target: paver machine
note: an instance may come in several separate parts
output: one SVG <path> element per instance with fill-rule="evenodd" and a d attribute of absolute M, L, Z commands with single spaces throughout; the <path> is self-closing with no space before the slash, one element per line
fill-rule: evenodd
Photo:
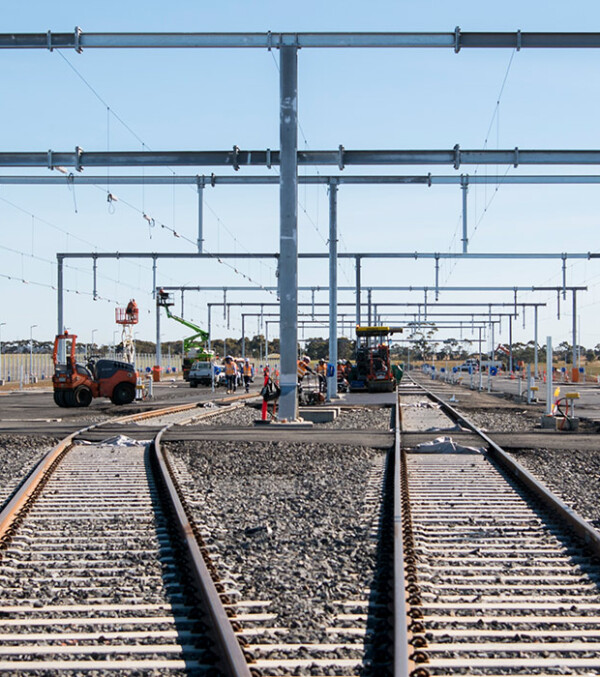
<path fill-rule="evenodd" d="M 135 399 L 137 374 L 132 364 L 109 359 L 91 360 L 85 366 L 76 362 L 76 347 L 77 335 L 66 332 L 55 337 L 53 353 L 54 373 L 52 377 L 55 403 L 61 407 L 88 407 L 95 397 L 108 397 L 116 405 L 129 404 Z M 59 359 L 59 353 L 66 355 L 64 364 Z M 59 351 L 61 341 L 65 343 L 65 350 Z"/>
<path fill-rule="evenodd" d="M 350 371 L 349 384 L 351 392 L 392 392 L 396 387 L 399 374 L 391 364 L 389 345 L 390 336 L 395 333 L 401 333 L 403 328 L 383 326 L 363 327 L 357 326 L 356 330 L 357 336 L 357 342 L 356 363 Z"/>
<path fill-rule="evenodd" d="M 168 318 L 172 319 L 187 327 L 196 333 L 183 339 L 183 353 L 182 368 L 184 380 L 189 381 L 189 375 L 191 367 L 196 361 L 213 363 L 214 355 L 214 351 L 208 350 L 206 345 L 209 339 L 209 333 L 193 323 L 173 314 L 170 309 L 174 304 L 173 296 L 160 288 L 157 293 L 157 305 L 164 307 Z"/>

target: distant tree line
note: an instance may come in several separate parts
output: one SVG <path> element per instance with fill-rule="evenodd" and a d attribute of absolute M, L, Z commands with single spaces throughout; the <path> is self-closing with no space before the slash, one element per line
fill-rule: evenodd
<path fill-rule="evenodd" d="M 408 358 L 412 361 L 445 360 L 464 360 L 470 357 L 477 356 L 479 351 L 477 341 L 461 338 L 435 339 L 436 325 L 422 323 L 417 331 L 408 336 L 414 340 L 409 344 L 403 343 L 392 343 L 391 351 L 392 359 L 404 361 Z M 298 354 L 307 354 L 312 360 L 329 359 L 329 339 L 317 337 L 306 340 L 303 346 L 298 345 Z M 228 354 L 239 358 L 242 353 L 242 341 L 240 337 L 212 340 L 212 348 L 219 357 Z M 535 344 L 532 340 L 526 343 L 516 342 L 512 345 L 513 360 L 533 364 Z M 245 353 L 249 358 L 260 359 L 265 354 L 265 337 L 261 333 L 250 338 L 246 337 Z M 338 359 L 354 359 L 356 342 L 345 337 L 338 337 Z M 2 353 L 30 353 L 30 339 L 2 342 Z M 81 340 L 78 344 L 79 351 L 83 351 L 86 345 L 89 354 L 101 356 L 112 355 L 113 345 L 92 345 Z M 564 341 L 553 348 L 553 359 L 570 362 L 572 354 L 572 346 L 568 341 Z M 600 343 L 591 348 L 578 346 L 579 355 L 588 362 L 600 359 Z M 156 352 L 156 343 L 136 338 L 136 349 L 138 353 L 150 354 Z M 163 353 L 182 354 L 182 341 L 170 341 L 161 343 Z M 33 353 L 52 353 L 53 341 L 40 341 L 33 339 Z M 279 338 L 269 341 L 268 354 L 280 354 Z M 538 361 L 546 360 L 546 344 L 538 346 Z M 116 344 L 117 353 L 122 352 L 122 345 Z M 497 359 L 506 359 L 503 355 L 497 353 Z"/>

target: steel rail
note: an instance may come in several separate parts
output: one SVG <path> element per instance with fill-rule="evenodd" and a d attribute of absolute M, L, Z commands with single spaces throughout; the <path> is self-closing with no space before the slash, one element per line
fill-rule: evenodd
<path fill-rule="evenodd" d="M 399 395 L 397 392 L 395 412 L 394 471 L 394 514 L 393 521 L 394 565 L 393 570 L 394 580 L 393 595 L 394 631 L 393 642 L 393 677 L 409 677 L 411 670 L 409 663 L 408 609 L 406 583 L 406 574 L 404 566 L 403 531 L 403 517 L 401 487 L 401 445 L 400 422 L 400 404 Z"/>
<path fill-rule="evenodd" d="M 161 480 L 164 484 L 180 537 L 185 544 L 192 577 L 197 591 L 202 598 L 208 611 L 216 638 L 225 673 L 229 677 L 252 677 L 249 664 L 250 657 L 246 659 L 235 633 L 232 624 L 206 564 L 205 559 L 196 536 L 197 529 L 190 519 L 181 499 L 181 493 L 170 463 L 161 445 L 162 437 L 175 423 L 169 423 L 157 434 L 151 446 L 154 461 L 160 472 Z"/>
<path fill-rule="evenodd" d="M 440 397 L 412 379 L 411 380 L 419 387 L 432 399 L 439 404 L 447 414 L 479 436 L 488 446 L 491 455 L 502 467 L 519 480 L 540 499 L 547 507 L 556 512 L 591 549 L 596 556 L 600 556 L 600 533 L 549 489 L 537 479 L 517 461 L 513 458 L 487 435 L 464 416 Z"/>

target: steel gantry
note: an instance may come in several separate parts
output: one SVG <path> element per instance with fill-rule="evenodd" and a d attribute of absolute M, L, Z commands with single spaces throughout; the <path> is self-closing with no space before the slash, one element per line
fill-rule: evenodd
<path fill-rule="evenodd" d="M 457 54 L 463 49 L 479 48 L 536 49 L 600 48 L 600 33 L 557 33 L 517 31 L 509 32 L 463 32 L 458 26 L 451 32 L 357 33 L 289 33 L 281 32 L 251 33 L 85 33 L 78 26 L 70 33 L 0 33 L 0 49 L 72 49 L 79 53 L 86 49 L 137 48 L 255 48 L 279 51 L 280 95 L 280 149 L 243 150 L 235 145 L 231 151 L 89 152 L 77 147 L 74 152 L 0 153 L 0 167 L 39 167 L 72 166 L 79 172 L 86 166 L 228 166 L 237 171 L 244 166 L 280 166 L 280 271 L 279 286 L 282 329 L 280 417 L 291 421 L 297 417 L 297 399 L 295 354 L 297 339 L 297 207 L 298 165 L 333 165 L 341 170 L 350 165 L 450 165 L 457 169 L 465 165 L 600 164 L 600 150 L 486 150 L 461 149 L 459 144 L 444 150 L 347 150 L 341 145 L 335 150 L 297 150 L 298 119 L 297 92 L 299 50 L 311 48 L 447 48 Z M 330 240 L 330 267 L 336 264 L 335 249 Z M 406 672 L 407 665 L 396 665 L 399 672 Z M 463 231 L 463 249 L 466 250 L 467 236 Z M 405 662 L 405 658 L 397 657 L 396 661 Z"/>

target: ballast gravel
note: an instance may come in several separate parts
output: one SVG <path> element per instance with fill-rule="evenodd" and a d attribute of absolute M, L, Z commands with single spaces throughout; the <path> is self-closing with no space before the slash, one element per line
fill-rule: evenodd
<path fill-rule="evenodd" d="M 21 482 L 31 471 L 38 462 L 59 440 L 51 437 L 36 437 L 32 438 L 25 435 L 1 435 L 0 440 L 0 509 L 3 508 L 8 499 Z"/>
<path fill-rule="evenodd" d="M 197 524 L 208 529 L 222 528 L 212 541 L 245 600 L 270 600 L 269 612 L 277 614 L 277 624 L 291 629 L 286 642 L 328 642 L 323 628 L 334 624 L 335 600 L 364 600 L 366 589 L 373 583 L 377 552 L 370 534 L 376 517 L 376 507 L 366 501 L 369 474 L 374 464 L 381 465 L 384 452 L 363 447 L 275 442 L 254 444 L 226 441 L 218 444 L 186 441 L 168 444 L 179 480 L 192 504 Z"/>
<path fill-rule="evenodd" d="M 510 452 L 522 465 L 538 478 L 581 516 L 592 524 L 596 529 L 600 529 L 600 504 L 598 500 L 600 484 L 600 452 L 595 450 L 579 450 L 570 448 L 562 450 L 536 449 L 517 450 Z"/>

